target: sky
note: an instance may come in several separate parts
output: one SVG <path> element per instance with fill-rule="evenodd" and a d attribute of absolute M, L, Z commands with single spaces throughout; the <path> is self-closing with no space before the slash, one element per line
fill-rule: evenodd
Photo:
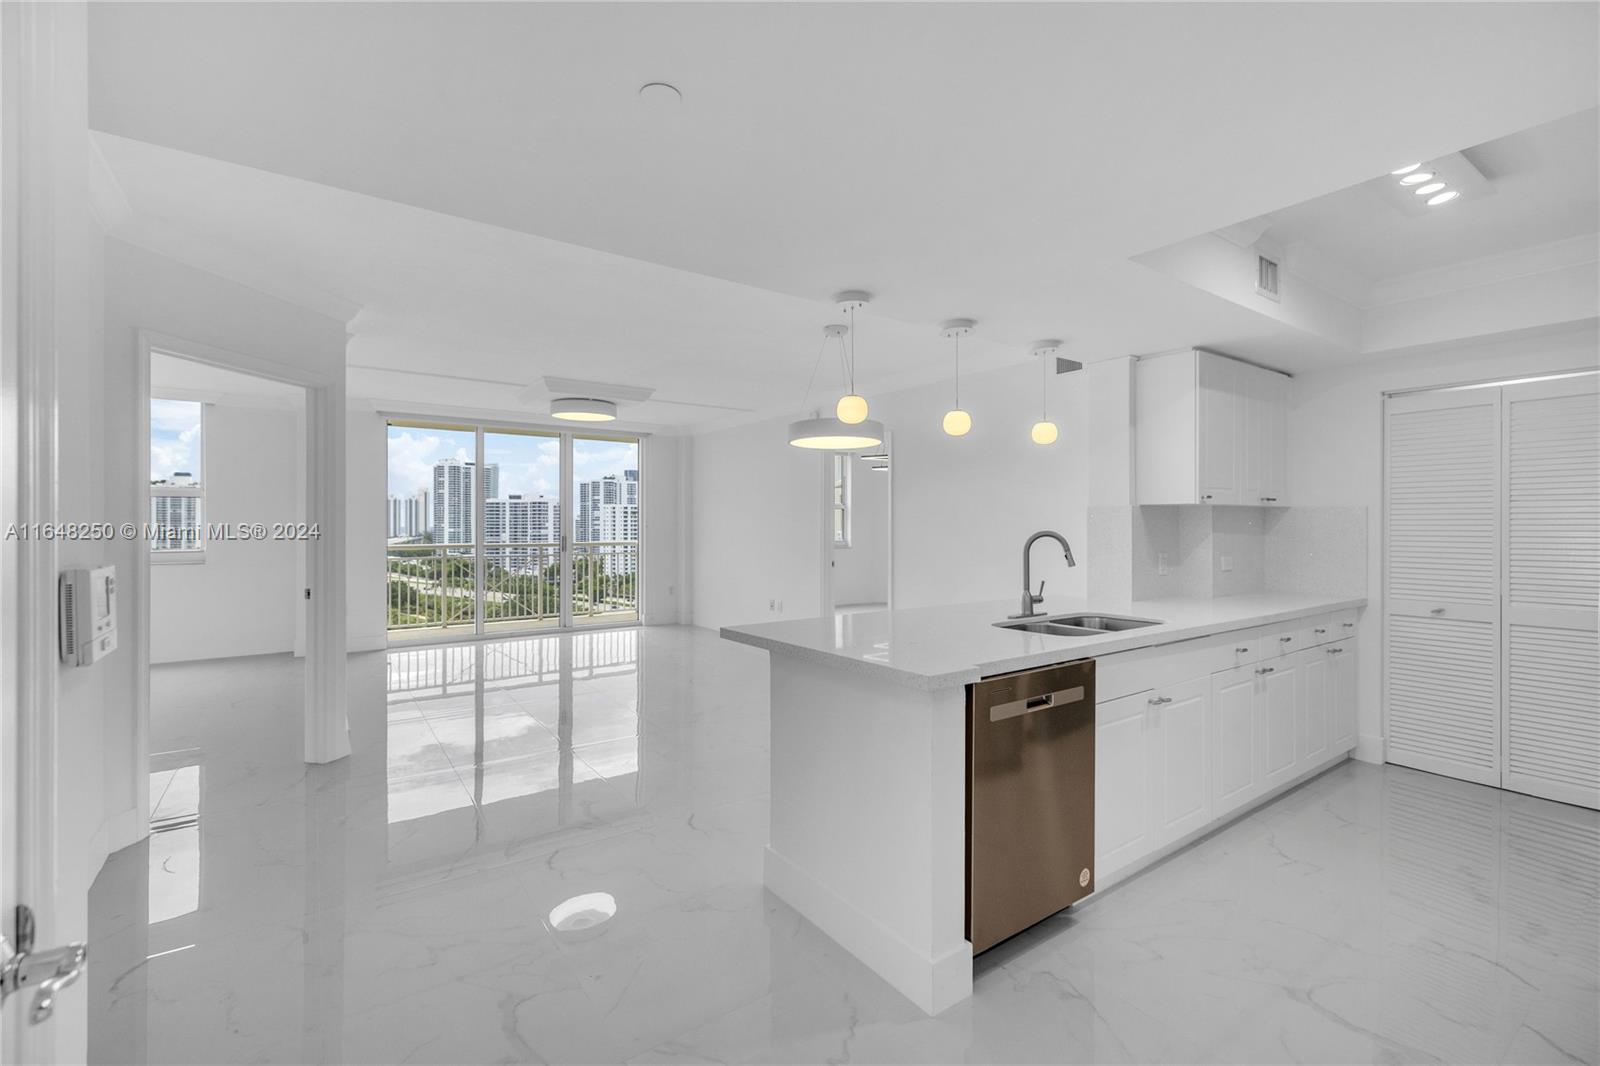
<path fill-rule="evenodd" d="M 476 448 L 472 432 L 401 427 L 389 427 L 388 494 L 406 497 L 431 487 L 433 464 L 443 459 L 472 460 Z M 485 436 L 485 462 L 499 465 L 499 488 L 501 496 L 513 495 L 559 497 L 560 451 L 559 438 L 490 433 Z M 624 469 L 637 468 L 637 446 L 623 442 L 574 440 L 574 475 L 576 481 L 592 480 L 609 473 L 620 477 Z"/>
<path fill-rule="evenodd" d="M 201 458 L 201 403 L 194 401 L 151 399 L 151 439 L 150 476 L 152 481 L 169 479 L 175 471 L 188 471 L 198 480 L 202 477 Z"/>

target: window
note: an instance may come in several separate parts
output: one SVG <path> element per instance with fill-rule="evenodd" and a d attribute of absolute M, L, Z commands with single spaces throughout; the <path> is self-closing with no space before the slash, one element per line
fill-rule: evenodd
<path fill-rule="evenodd" d="M 204 405 L 198 401 L 152 398 L 150 416 L 150 547 L 153 561 L 202 561 L 205 547 L 203 523 L 205 491 L 203 451 L 204 425 Z"/>
<path fill-rule="evenodd" d="M 850 455 L 836 452 L 833 456 L 833 513 L 834 547 L 850 548 L 851 536 L 850 498 L 851 494 L 851 472 Z"/>

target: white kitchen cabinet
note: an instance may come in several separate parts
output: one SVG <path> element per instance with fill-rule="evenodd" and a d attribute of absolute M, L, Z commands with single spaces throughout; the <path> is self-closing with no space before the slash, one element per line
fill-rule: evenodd
<path fill-rule="evenodd" d="M 1149 690 L 1101 703 L 1096 707 L 1095 822 L 1096 878 L 1102 878 L 1155 850 L 1154 823 L 1150 805 L 1153 788 L 1150 778 L 1149 700 L 1156 697 Z"/>
<path fill-rule="evenodd" d="M 1297 759 L 1298 718 L 1297 713 L 1297 656 L 1285 656 L 1262 664 L 1256 668 L 1257 685 L 1255 695 L 1257 786 L 1260 790 L 1269 790 L 1292 780 L 1300 769 Z"/>
<path fill-rule="evenodd" d="M 1297 653 L 1297 681 L 1299 688 L 1297 707 L 1299 721 L 1298 740 L 1298 761 L 1302 769 L 1309 769 L 1329 757 L 1332 726 L 1330 712 L 1331 681 L 1330 676 L 1333 656 L 1328 653 L 1329 647 L 1319 646 Z"/>
<path fill-rule="evenodd" d="M 1210 823 L 1211 815 L 1207 754 L 1210 695 L 1207 678 L 1198 678 L 1174 685 L 1140 692 L 1100 704 L 1096 710 L 1096 877 L 1103 878 Z"/>
<path fill-rule="evenodd" d="M 1142 358 L 1135 365 L 1135 491 L 1138 504 L 1280 505 L 1287 502 L 1286 472 L 1288 379 L 1282 374 L 1208 352 L 1194 350 Z"/>
<path fill-rule="evenodd" d="M 1210 687 L 1207 678 L 1199 678 L 1154 692 L 1148 750 L 1151 762 L 1149 777 L 1152 789 L 1151 808 L 1154 819 L 1153 835 L 1156 847 L 1161 847 L 1205 826 L 1212 819 L 1208 778 L 1207 739 L 1209 725 Z"/>
<path fill-rule="evenodd" d="M 1347 639 L 1317 650 L 1323 653 L 1329 664 L 1327 696 L 1331 755 L 1347 752 L 1355 747 L 1357 740 L 1359 696 L 1358 692 L 1359 656 L 1357 640 Z"/>
<path fill-rule="evenodd" d="M 1255 714 L 1257 679 L 1255 666 L 1244 666 L 1211 676 L 1212 719 L 1211 723 L 1212 811 L 1214 817 L 1220 817 L 1248 802 L 1258 791 L 1258 761 L 1255 755 Z"/>

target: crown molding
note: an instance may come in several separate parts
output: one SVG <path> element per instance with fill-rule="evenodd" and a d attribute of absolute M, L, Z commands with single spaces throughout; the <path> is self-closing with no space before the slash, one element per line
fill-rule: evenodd
<path fill-rule="evenodd" d="M 1367 308 L 1382 307 L 1581 266 L 1600 260 L 1600 234 L 1587 234 L 1453 264 L 1390 279 L 1374 284 L 1363 306 Z"/>

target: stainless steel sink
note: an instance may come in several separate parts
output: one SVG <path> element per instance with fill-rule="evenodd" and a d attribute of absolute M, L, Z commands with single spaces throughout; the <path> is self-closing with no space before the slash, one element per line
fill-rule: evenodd
<path fill-rule="evenodd" d="M 1092 636 L 1100 634 L 1105 631 L 1070 625 L 1060 624 L 1042 618 L 1037 620 L 1018 620 L 995 623 L 998 627 L 1043 634 L 1066 636 Z"/>
<path fill-rule="evenodd" d="M 1080 614 L 1078 615 L 1053 616 L 1048 620 L 1052 623 L 1105 632 L 1122 631 L 1160 624 L 1159 620 L 1104 614 Z"/>
<path fill-rule="evenodd" d="M 1092 636 L 1160 624 L 1160 620 L 1103 614 L 1070 614 L 1031 618 L 1013 619 L 994 623 L 997 627 L 1043 634 L 1074 637 Z"/>

